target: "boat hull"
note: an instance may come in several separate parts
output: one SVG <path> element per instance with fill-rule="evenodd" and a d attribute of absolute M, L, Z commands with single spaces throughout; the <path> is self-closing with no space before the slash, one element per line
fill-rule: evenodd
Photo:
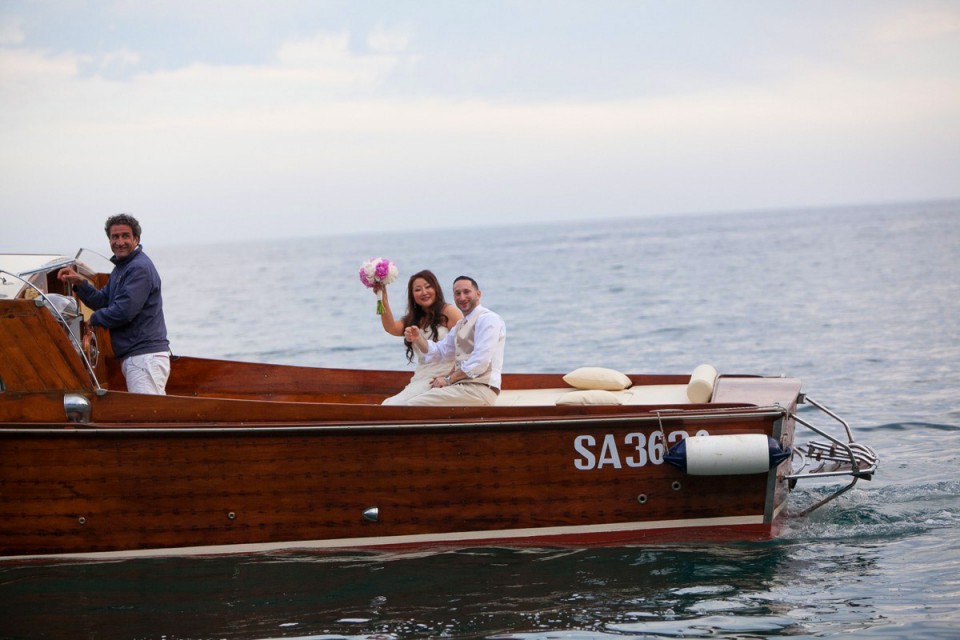
<path fill-rule="evenodd" d="M 607 544 L 714 539 L 754 539 L 774 536 L 788 495 L 788 462 L 763 472 L 705 476 L 688 475 L 663 461 L 667 448 L 684 438 L 705 435 L 763 434 L 791 448 L 800 381 L 739 376 L 719 377 L 710 401 L 696 405 L 687 399 L 688 375 L 632 375 L 629 404 L 579 405 L 519 402 L 518 394 L 570 391 L 561 374 L 505 374 L 497 407 L 387 407 L 379 403 L 403 388 L 409 377 L 401 372 L 324 369 L 175 357 L 165 397 L 125 393 L 119 364 L 109 351 L 109 335 L 100 336 L 98 358 L 79 343 L 40 299 L 0 300 L 0 553 L 2 558 L 81 554 L 174 553 L 273 548 L 405 547 L 444 544 Z M 48 290 L 59 283 L 48 273 Z M 515 404 L 498 404 L 512 393 Z"/>
<path fill-rule="evenodd" d="M 439 543 L 594 544 L 729 537 L 769 538 L 784 495 L 777 492 L 776 472 L 718 477 L 691 477 L 662 462 L 665 445 L 699 433 L 765 433 L 779 437 L 782 415 L 733 411 L 728 414 L 661 418 L 640 415 L 609 417 L 381 425 L 301 426 L 255 425 L 210 427 L 27 427 L 0 431 L 4 458 L 17 463 L 4 466 L 0 482 L 0 556 L 19 556 L 260 544 L 323 547 L 382 547 Z"/>

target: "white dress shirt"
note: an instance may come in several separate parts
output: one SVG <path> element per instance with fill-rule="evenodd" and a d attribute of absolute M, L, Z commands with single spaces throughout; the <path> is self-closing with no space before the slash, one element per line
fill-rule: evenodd
<path fill-rule="evenodd" d="M 485 312 L 477 320 L 474 332 L 474 350 L 465 360 L 457 362 L 455 366 L 461 370 L 468 378 L 475 378 L 491 368 L 490 386 L 500 390 L 506 332 L 505 323 L 499 315 L 485 308 Z M 438 342 L 428 342 L 428 351 L 425 357 L 425 362 L 454 358 L 456 351 L 456 336 L 461 324 L 466 322 L 484 308 L 479 305 L 453 327 L 444 339 Z"/>

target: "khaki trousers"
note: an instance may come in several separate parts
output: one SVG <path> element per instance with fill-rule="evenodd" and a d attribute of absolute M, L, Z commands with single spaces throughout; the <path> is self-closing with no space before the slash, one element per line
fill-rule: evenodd
<path fill-rule="evenodd" d="M 474 383 L 458 383 L 445 387 L 432 389 L 410 399 L 405 403 L 409 406 L 489 406 L 495 404 L 498 394 L 490 387 L 484 384 Z"/>

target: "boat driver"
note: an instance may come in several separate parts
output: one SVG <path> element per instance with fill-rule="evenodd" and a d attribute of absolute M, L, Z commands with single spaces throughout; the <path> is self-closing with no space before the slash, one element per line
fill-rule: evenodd
<path fill-rule="evenodd" d="M 98 290 L 70 266 L 57 272 L 60 281 L 73 285 L 78 296 L 89 307 L 95 310 L 89 319 L 91 325 L 104 327 L 110 330 L 111 342 L 115 356 L 120 360 L 128 392 L 147 394 L 164 395 L 170 371 L 169 347 L 162 306 L 161 281 L 157 270 L 140 243 L 141 227 L 136 218 L 128 214 L 119 214 L 107 218 L 105 229 L 113 256 L 111 260 L 115 266 L 105 287 Z"/>

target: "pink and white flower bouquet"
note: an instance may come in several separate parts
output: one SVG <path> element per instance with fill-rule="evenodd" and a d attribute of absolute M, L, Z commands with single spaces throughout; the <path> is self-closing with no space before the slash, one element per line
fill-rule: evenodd
<path fill-rule="evenodd" d="M 395 264 L 385 258 L 377 257 L 369 260 L 363 263 L 359 271 L 359 277 L 362 283 L 368 288 L 373 288 L 377 285 L 380 285 L 381 290 L 377 292 L 378 297 L 377 308 L 377 314 L 383 314 L 384 310 L 382 299 L 382 287 L 393 283 L 399 275 L 399 271 Z"/>

